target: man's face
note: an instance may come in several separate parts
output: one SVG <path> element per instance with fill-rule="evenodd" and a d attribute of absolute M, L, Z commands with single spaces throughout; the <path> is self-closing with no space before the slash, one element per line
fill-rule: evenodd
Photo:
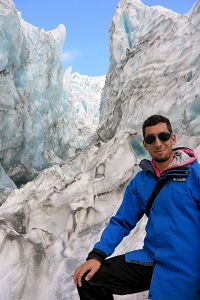
<path fill-rule="evenodd" d="M 149 126 L 145 128 L 145 137 L 150 136 L 154 136 L 156 137 L 154 142 L 150 144 L 144 141 L 146 140 L 143 141 L 144 147 L 155 161 L 160 163 L 162 162 L 166 162 L 171 160 L 173 156 L 172 151 L 172 147 L 176 142 L 176 137 L 173 133 L 170 137 L 169 140 L 165 141 L 160 140 L 158 136 L 161 133 L 169 133 L 166 123 L 161 122 L 163 123 L 157 123 L 159 124 L 153 126 Z"/>

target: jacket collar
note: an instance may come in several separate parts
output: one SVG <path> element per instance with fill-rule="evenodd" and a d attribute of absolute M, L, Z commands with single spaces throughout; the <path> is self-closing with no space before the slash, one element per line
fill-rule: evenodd
<path fill-rule="evenodd" d="M 142 169 L 143 170 L 150 173 L 155 176 L 159 178 L 161 175 L 162 174 L 169 170 L 180 168 L 187 166 L 193 162 L 197 159 L 197 155 L 194 152 L 194 151 L 188 148 L 184 147 L 179 147 L 173 149 L 174 158 L 172 162 L 168 167 L 161 171 L 157 168 L 155 163 L 152 159 L 152 161 L 145 159 L 142 160 L 139 165 Z"/>

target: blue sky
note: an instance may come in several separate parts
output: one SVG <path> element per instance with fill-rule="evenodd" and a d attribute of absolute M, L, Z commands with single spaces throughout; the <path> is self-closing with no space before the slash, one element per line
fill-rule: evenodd
<path fill-rule="evenodd" d="M 33 25 L 48 30 L 54 29 L 56 27 L 61 23 L 65 25 L 67 32 L 66 38 L 63 51 L 64 63 L 65 70 L 68 66 L 72 66 L 73 72 L 77 72 L 81 74 L 86 74 L 92 76 L 97 76 L 104 75 L 107 70 L 109 62 L 109 29 L 113 15 L 119 1 L 117 0 L 13 0 L 16 7 L 22 14 L 22 18 Z M 150 6 L 155 5 L 161 5 L 182 14 L 187 13 L 195 2 L 195 0 L 143 0 L 142 2 L 146 5 Z"/>

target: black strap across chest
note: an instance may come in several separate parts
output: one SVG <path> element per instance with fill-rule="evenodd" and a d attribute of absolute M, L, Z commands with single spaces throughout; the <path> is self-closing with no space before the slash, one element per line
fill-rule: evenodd
<path fill-rule="evenodd" d="M 162 188 L 170 179 L 170 177 L 166 177 L 162 179 L 157 182 L 155 187 L 150 196 L 147 203 L 146 209 L 146 213 L 147 217 L 149 217 L 150 211 L 156 197 Z"/>
<path fill-rule="evenodd" d="M 147 203 L 146 210 L 146 214 L 149 218 L 150 211 L 153 204 L 158 194 L 166 183 L 171 179 L 178 181 L 186 181 L 186 178 L 190 175 L 189 166 L 188 164 L 187 166 L 176 169 L 169 170 L 164 173 L 166 174 L 161 175 L 161 176 L 157 182 L 155 187 L 150 196 Z"/>

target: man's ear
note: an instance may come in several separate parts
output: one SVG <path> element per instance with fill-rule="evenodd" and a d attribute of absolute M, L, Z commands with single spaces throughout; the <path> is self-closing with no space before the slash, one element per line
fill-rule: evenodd
<path fill-rule="evenodd" d="M 176 143 L 176 135 L 174 134 L 172 134 L 172 145 L 175 145 Z"/>

